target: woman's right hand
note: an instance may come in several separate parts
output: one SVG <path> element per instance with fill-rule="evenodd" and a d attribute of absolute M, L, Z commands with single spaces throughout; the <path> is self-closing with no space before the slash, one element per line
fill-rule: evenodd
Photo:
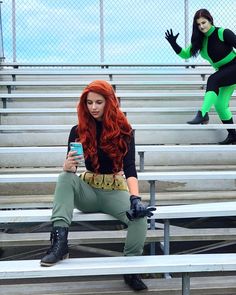
<path fill-rule="evenodd" d="M 172 46 L 176 44 L 176 41 L 179 35 L 179 33 L 178 33 L 174 36 L 172 29 L 169 30 L 171 31 L 167 30 L 165 33 L 165 37 L 167 40 L 171 45 Z"/>
<path fill-rule="evenodd" d="M 78 152 L 74 151 L 69 151 L 69 152 L 65 161 L 63 165 L 63 171 L 72 172 L 76 173 L 77 167 L 79 164 L 79 157 L 78 157 L 74 155 Z"/>

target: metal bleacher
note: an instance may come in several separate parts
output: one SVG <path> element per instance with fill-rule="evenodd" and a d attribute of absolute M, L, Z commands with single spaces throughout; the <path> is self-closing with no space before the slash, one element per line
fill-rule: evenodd
<path fill-rule="evenodd" d="M 167 217 L 172 216 L 171 207 L 198 205 L 203 209 L 205 204 L 213 203 L 218 214 L 214 216 L 213 209 L 207 216 L 199 212 L 192 216 L 188 215 L 189 219 L 199 218 L 205 220 L 212 217 L 232 217 L 233 211 L 224 215 L 223 204 L 229 202 L 235 211 L 236 145 L 224 146 L 216 144 L 227 136 L 226 128 L 236 128 L 236 125 L 222 125 L 213 109 L 210 113 L 210 121 L 208 125 L 189 125 L 185 122 L 192 118 L 201 104 L 207 77 L 213 71 L 204 64 L 162 64 L 156 65 L 142 64 L 138 65 L 100 64 L 59 64 L 3 63 L 0 70 L 0 168 L 0 208 L 4 213 L 0 219 L 2 243 L 0 242 L 4 255 L 4 260 L 11 260 L 18 257 L 26 259 L 39 259 L 40 247 L 48 243 L 45 239 L 48 233 L 49 219 L 55 183 L 65 158 L 68 133 L 71 127 L 76 124 L 76 105 L 83 87 L 93 79 L 105 79 L 112 84 L 120 100 L 121 109 L 125 113 L 135 130 L 136 152 L 136 162 L 139 175 L 140 191 L 143 200 L 163 210 L 171 210 L 161 219 L 156 211 L 156 218 L 150 224 L 150 231 L 147 239 L 147 243 L 163 242 Z M 219 249 L 230 244 L 235 245 L 236 236 L 234 228 L 224 229 L 223 225 L 216 229 L 208 228 L 191 230 L 187 227 L 195 222 L 192 220 L 184 226 L 168 225 L 170 233 L 170 241 L 210 241 L 211 245 L 202 246 L 203 252 L 213 247 Z M 71 236 L 70 244 L 92 245 L 93 238 L 98 244 L 121 243 L 125 236 L 123 227 L 116 236 L 117 225 L 109 227 L 112 234 L 102 232 L 100 225 L 89 224 L 93 219 L 75 220 L 75 230 Z M 13 249 L 18 241 L 19 249 L 12 259 L 6 248 Z M 77 235 L 81 222 L 85 222 L 86 230 L 81 236 Z M 24 250 L 26 246 L 37 247 L 33 255 Z M 236 110 L 235 93 L 231 102 L 233 114 Z M 36 220 L 43 212 L 48 212 L 45 220 Z M 105 216 L 100 221 L 109 221 L 111 217 Z M 13 268 L 9 263 L 9 279 Z M 32 276 L 28 265 L 22 264 Z M 25 221 L 28 213 L 33 219 Z M 164 273 L 175 269 L 166 267 Z M 1 279 L 8 274 L 1 271 Z M 109 251 L 100 250 L 105 256 Z M 86 247 L 92 251 L 98 251 L 91 247 Z M 97 231 L 97 235 L 92 233 L 91 229 Z M 180 209 L 178 217 L 182 218 Z M 234 266 L 228 270 L 236 270 Z M 195 249 L 190 249 L 191 254 Z M 212 267 L 211 271 L 217 270 Z"/>
<path fill-rule="evenodd" d="M 2 173 L 12 173 L 31 172 L 31 168 L 36 172 L 59 171 L 65 154 L 59 151 L 65 145 L 70 127 L 76 123 L 76 117 L 75 106 L 84 85 L 92 78 L 102 78 L 112 82 L 120 99 L 121 106 L 136 131 L 137 157 L 137 164 L 141 171 L 157 171 L 220 170 L 235 169 L 234 147 L 216 146 L 217 142 L 222 140 L 227 135 L 226 128 L 235 128 L 234 125 L 222 125 L 213 110 L 210 114 L 210 123 L 206 125 L 191 126 L 184 123 L 194 116 L 201 103 L 207 76 L 213 71 L 204 64 L 163 64 L 157 65 L 142 64 L 138 65 L 96 64 L 81 65 L 77 64 L 60 64 L 4 63 L 1 70 L 1 87 L 2 108 L 0 108 L 0 146 Z M 171 192 L 197 193 L 203 189 L 200 182 L 195 182 L 193 187 L 190 181 L 182 185 L 176 184 L 172 190 L 163 181 L 159 186 L 159 193 L 165 195 Z M 206 190 L 206 202 L 208 193 L 212 196 L 212 191 L 216 191 L 217 196 L 222 190 L 222 198 L 235 188 L 232 181 L 226 181 L 224 185 L 205 181 L 210 185 Z M 5 185 L 2 189 L 2 194 L 16 194 L 9 186 Z M 145 182 L 142 186 L 144 195 L 148 196 L 148 186 Z M 180 203 L 190 203 L 197 199 L 187 198 Z M 232 112 L 236 109 L 234 95 L 232 101 Z M 44 193 L 52 194 L 52 189 L 48 188 Z M 22 185 L 25 194 L 30 189 Z M 41 152 L 35 158 L 35 154 L 41 148 Z M 77 90 L 69 87 L 73 84 Z M 178 89 L 174 86 L 178 84 Z"/>

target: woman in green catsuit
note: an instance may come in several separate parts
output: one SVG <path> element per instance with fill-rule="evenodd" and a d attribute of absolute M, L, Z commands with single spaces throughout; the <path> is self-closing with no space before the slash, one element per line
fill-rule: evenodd
<path fill-rule="evenodd" d="M 184 49 L 179 46 L 176 41 L 179 34 L 173 35 L 172 29 L 166 31 L 165 36 L 168 41 L 176 53 L 182 58 L 187 59 L 191 57 L 191 56 L 196 57 L 198 53 L 212 65 L 216 70 L 208 79 L 203 103 L 201 109 L 197 113 L 196 117 L 192 120 L 187 122 L 189 124 L 207 124 L 209 120 L 208 113 L 213 105 L 223 124 L 233 124 L 233 119 L 232 114 L 229 108 L 229 101 L 236 87 L 236 53 L 234 49 L 236 46 L 236 35 L 231 30 L 215 27 L 213 23 L 213 18 L 207 9 L 200 9 L 195 14 L 193 21 L 193 28 L 190 46 Z M 236 144 L 236 133 L 235 129 L 228 129 L 228 135 L 226 139 L 219 144 Z"/>

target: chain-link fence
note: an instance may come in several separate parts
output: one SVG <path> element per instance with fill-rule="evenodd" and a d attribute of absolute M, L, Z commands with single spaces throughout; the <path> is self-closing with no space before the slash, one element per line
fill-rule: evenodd
<path fill-rule="evenodd" d="M 31 62 L 73 62 L 78 63 L 103 62 L 132 63 L 154 63 L 179 61 L 179 57 L 174 54 L 165 38 L 166 29 L 173 28 L 174 33 L 180 32 L 178 43 L 182 46 L 187 45 L 191 37 L 192 21 L 195 11 L 201 8 L 206 8 L 212 13 L 216 26 L 221 26 L 236 31 L 235 22 L 236 0 L 209 0 L 205 2 L 197 0 L 77 0 L 3 0 L 1 6 L 2 17 L 3 53 L 6 61 Z M 196 61 L 201 61 L 199 56 Z"/>

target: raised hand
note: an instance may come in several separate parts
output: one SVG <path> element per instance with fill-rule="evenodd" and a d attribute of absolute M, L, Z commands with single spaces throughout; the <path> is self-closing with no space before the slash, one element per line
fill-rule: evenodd
<path fill-rule="evenodd" d="M 179 33 L 178 33 L 174 36 L 172 29 L 169 30 L 171 31 L 167 30 L 165 33 L 165 37 L 169 43 L 173 46 L 175 43 L 176 45 L 176 41 L 179 35 Z"/>
<path fill-rule="evenodd" d="M 178 45 L 176 41 L 179 35 L 179 34 L 178 32 L 175 36 L 173 33 L 172 29 L 168 30 L 165 33 L 165 37 L 170 44 L 174 51 L 178 54 L 181 52 L 182 48 Z"/>

